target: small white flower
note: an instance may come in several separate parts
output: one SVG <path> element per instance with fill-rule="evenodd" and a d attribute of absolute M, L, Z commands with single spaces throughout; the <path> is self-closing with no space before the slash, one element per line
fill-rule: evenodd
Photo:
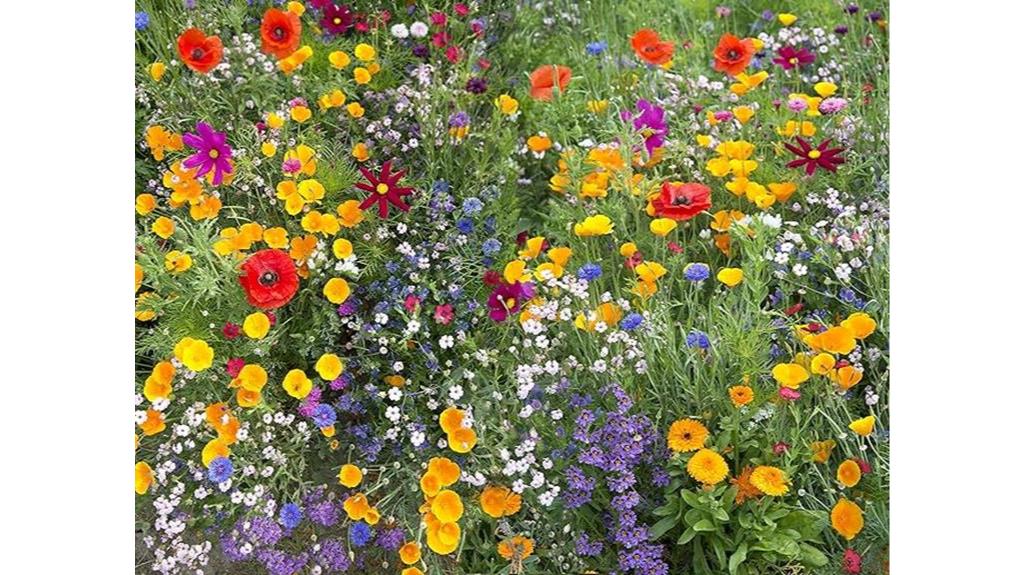
<path fill-rule="evenodd" d="M 393 36 L 400 39 L 408 38 L 410 32 L 408 27 L 404 23 L 400 23 L 392 26 L 390 31 Z"/>
<path fill-rule="evenodd" d="M 421 38 L 425 36 L 428 32 L 428 27 L 424 22 L 416 21 L 409 27 L 409 31 L 412 36 L 416 38 Z"/>

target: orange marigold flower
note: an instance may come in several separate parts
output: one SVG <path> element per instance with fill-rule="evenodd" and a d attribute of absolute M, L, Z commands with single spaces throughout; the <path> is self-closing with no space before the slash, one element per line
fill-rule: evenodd
<path fill-rule="evenodd" d="M 734 405 L 734 406 L 738 408 L 748 404 L 754 399 L 754 393 L 751 387 L 744 385 L 731 386 L 728 391 L 730 399 Z"/>
<path fill-rule="evenodd" d="M 762 493 L 751 481 L 751 476 L 753 471 L 753 467 L 745 467 L 742 471 L 740 475 L 730 480 L 731 484 L 737 487 L 737 492 L 735 502 L 738 506 L 748 499 L 753 499 L 759 497 Z"/>
<path fill-rule="evenodd" d="M 858 505 L 850 501 L 845 498 L 841 498 L 834 507 L 831 512 L 831 523 L 833 528 L 841 535 L 848 540 L 852 540 L 863 528 L 864 524 L 863 515 L 862 511 Z"/>
<path fill-rule="evenodd" d="M 691 419 L 681 419 L 674 422 L 671 426 L 667 438 L 669 448 L 676 452 L 683 452 L 694 451 L 703 447 L 709 435 L 707 428 L 698 421 Z"/>
<path fill-rule="evenodd" d="M 507 560 L 515 562 L 520 562 L 528 557 L 533 553 L 534 547 L 534 540 L 521 536 L 514 536 L 499 543 L 498 548 L 498 553 Z"/>

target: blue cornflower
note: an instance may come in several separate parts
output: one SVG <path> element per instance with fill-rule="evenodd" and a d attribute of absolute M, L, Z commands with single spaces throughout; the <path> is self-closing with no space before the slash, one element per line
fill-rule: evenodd
<path fill-rule="evenodd" d="M 445 180 L 439 180 L 433 183 L 432 190 L 435 193 L 445 193 L 449 191 L 450 185 Z"/>
<path fill-rule="evenodd" d="M 318 427 L 323 428 L 330 427 L 335 423 L 337 418 L 335 410 L 329 404 L 319 404 L 314 410 L 312 414 L 313 421 Z"/>
<path fill-rule="evenodd" d="M 462 209 L 466 215 L 474 215 L 480 212 L 483 208 L 483 204 L 481 200 L 475 197 L 470 197 L 463 200 Z"/>
<path fill-rule="evenodd" d="M 468 234 L 472 232 L 474 228 L 474 225 L 472 220 L 468 218 L 461 218 L 456 222 L 456 226 L 460 232 L 464 234 Z"/>
<path fill-rule="evenodd" d="M 360 520 L 352 525 L 349 530 L 349 538 L 354 547 L 363 547 L 368 543 L 372 536 L 370 526 Z"/>
<path fill-rule="evenodd" d="M 631 312 L 623 318 L 619 325 L 625 330 L 631 331 L 640 326 L 643 322 L 643 317 L 639 313 Z"/>
<path fill-rule="evenodd" d="M 603 53 L 607 49 L 608 45 L 606 41 L 597 41 L 586 44 L 586 50 L 587 54 L 593 56 L 597 56 Z"/>
<path fill-rule="evenodd" d="M 584 280 L 591 281 L 595 280 L 601 276 L 602 270 L 599 264 L 593 263 L 586 263 L 577 271 L 577 277 Z"/>
<path fill-rule="evenodd" d="M 687 347 L 694 348 L 706 349 L 710 347 L 710 342 L 708 336 L 704 333 L 698 330 L 693 330 L 687 335 L 686 339 Z"/>
<path fill-rule="evenodd" d="M 229 459 L 225 457 L 217 457 L 211 461 L 208 470 L 208 477 L 212 482 L 220 484 L 230 478 L 233 472 L 233 465 Z"/>
<path fill-rule="evenodd" d="M 501 243 L 497 239 L 491 238 L 483 242 L 482 246 L 482 250 L 484 254 L 489 256 L 495 254 L 501 250 Z"/>
<path fill-rule="evenodd" d="M 684 269 L 684 277 L 691 282 L 698 282 L 706 280 L 710 277 L 710 269 L 708 265 L 704 263 L 689 263 Z"/>
<path fill-rule="evenodd" d="M 136 31 L 142 31 L 147 29 L 149 25 L 150 21 L 149 16 L 147 12 L 135 12 L 135 27 Z"/>
<path fill-rule="evenodd" d="M 282 525 L 289 529 L 294 529 L 302 521 L 302 512 L 300 507 L 294 503 L 287 503 L 281 507 L 279 514 L 279 519 Z"/>

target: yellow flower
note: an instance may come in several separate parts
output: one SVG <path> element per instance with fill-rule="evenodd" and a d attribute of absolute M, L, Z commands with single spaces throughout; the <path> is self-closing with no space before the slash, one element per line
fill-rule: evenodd
<path fill-rule="evenodd" d="M 620 255 L 624 257 L 629 258 L 633 256 L 637 251 L 637 246 L 632 242 L 628 242 L 621 245 L 619 251 Z"/>
<path fill-rule="evenodd" d="M 459 478 L 461 474 L 461 469 L 456 463 L 446 457 L 432 457 L 428 463 L 428 468 L 427 473 L 437 477 L 441 487 L 446 487 L 455 483 Z"/>
<path fill-rule="evenodd" d="M 420 489 L 429 497 L 433 497 L 437 495 L 442 487 L 439 477 L 435 474 L 429 472 L 420 477 Z"/>
<path fill-rule="evenodd" d="M 346 106 L 347 112 L 354 118 L 360 118 L 364 115 L 365 111 L 363 107 L 357 102 L 352 102 Z"/>
<path fill-rule="evenodd" d="M 355 200 L 347 200 L 338 206 L 336 211 L 341 219 L 339 222 L 343 227 L 352 228 L 358 225 L 364 218 L 362 211 L 359 207 L 361 201 Z"/>
<path fill-rule="evenodd" d="M 214 351 L 205 341 L 194 339 L 190 337 L 184 337 L 175 345 L 174 352 L 175 357 L 191 370 L 197 372 L 205 370 L 211 366 L 214 356 Z"/>
<path fill-rule="evenodd" d="M 428 526 L 427 533 L 427 543 L 431 550 L 440 555 L 446 555 L 452 553 L 457 548 L 460 529 L 457 524 L 452 523 L 446 524 L 439 523 L 435 517 L 433 526 Z"/>
<path fill-rule="evenodd" d="M 728 389 L 730 399 L 734 406 L 738 408 L 748 404 L 753 401 L 754 397 L 753 389 L 746 385 L 739 385 L 737 386 L 733 386 Z"/>
<path fill-rule="evenodd" d="M 862 474 L 861 469 L 857 462 L 851 459 L 847 459 L 838 466 L 837 473 L 837 480 L 844 486 L 848 488 L 854 487 L 860 482 Z"/>
<path fill-rule="evenodd" d="M 796 15 L 788 13 L 779 13 L 778 18 L 779 22 L 784 26 L 789 26 L 796 22 L 798 18 Z"/>
<path fill-rule="evenodd" d="M 139 295 L 136 300 L 136 309 L 134 315 L 137 320 L 144 322 L 150 321 L 156 317 L 156 312 L 145 305 L 146 300 L 151 299 L 158 299 L 155 292 L 146 292 Z"/>
<path fill-rule="evenodd" d="M 498 553 L 505 559 L 511 561 L 515 564 L 519 564 L 533 553 L 534 549 L 534 540 L 518 535 L 499 542 L 498 549 Z"/>
<path fill-rule="evenodd" d="M 343 105 L 347 99 L 345 94 L 339 89 L 334 89 L 329 93 L 322 95 L 319 101 L 320 108 L 325 110 Z"/>
<path fill-rule="evenodd" d="M 156 219 L 152 226 L 152 231 L 159 237 L 163 239 L 167 239 L 174 233 L 175 227 L 175 223 L 167 217 L 162 216 Z"/>
<path fill-rule="evenodd" d="M 864 339 L 872 334 L 876 328 L 876 322 L 868 314 L 861 312 L 855 312 L 841 322 L 841 326 L 851 330 L 856 339 Z"/>
<path fill-rule="evenodd" d="M 448 407 L 439 415 L 439 423 L 442 429 L 445 433 L 450 434 L 462 426 L 464 412 L 454 407 Z"/>
<path fill-rule="evenodd" d="M 409 567 L 402 570 L 400 575 L 424 575 L 423 571 L 418 568 L 414 567 Z"/>
<path fill-rule="evenodd" d="M 755 115 L 755 111 L 751 107 L 743 105 L 745 106 L 738 106 L 732 109 L 733 114 L 740 123 L 744 124 L 748 121 Z"/>
<path fill-rule="evenodd" d="M 158 61 L 151 64 L 148 69 L 150 76 L 155 82 L 159 82 L 162 78 L 166 71 L 166 65 L 163 63 Z"/>
<path fill-rule="evenodd" d="M 357 493 L 347 498 L 343 503 L 343 508 L 350 520 L 356 521 L 364 519 L 371 508 L 365 495 L 361 493 Z"/>
<path fill-rule="evenodd" d="M 749 76 L 744 73 L 737 74 L 734 78 L 737 83 L 730 85 L 730 91 L 740 96 L 744 95 L 749 91 L 755 88 L 765 81 L 768 77 L 768 72 L 761 71 Z"/>
<path fill-rule="evenodd" d="M 269 127 L 273 129 L 280 129 L 284 125 L 285 119 L 276 113 L 272 112 L 267 115 L 266 123 Z"/>
<path fill-rule="evenodd" d="M 248 315 L 243 322 L 243 330 L 246 335 L 251 338 L 257 340 L 263 339 L 267 334 L 271 326 L 269 318 L 267 315 L 261 312 L 255 312 Z"/>
<path fill-rule="evenodd" d="M 675 229 L 678 225 L 676 221 L 670 218 L 658 218 L 651 221 L 649 225 L 651 232 L 659 237 L 663 237 Z"/>
<path fill-rule="evenodd" d="M 649 261 L 645 261 L 635 267 L 634 271 L 640 279 L 641 281 L 651 283 L 655 282 L 667 273 L 667 269 L 659 263 L 650 259 Z"/>
<path fill-rule="evenodd" d="M 460 427 L 453 432 L 448 434 L 448 440 L 450 448 L 457 453 L 465 454 L 472 450 L 475 446 L 477 441 L 476 433 L 472 428 Z"/>
<path fill-rule="evenodd" d="M 363 478 L 363 473 L 357 466 L 350 464 L 346 464 L 341 467 L 338 475 L 339 483 L 344 486 L 349 488 L 353 488 L 359 485 Z"/>
<path fill-rule="evenodd" d="M 431 504 L 431 511 L 438 520 L 442 523 L 448 523 L 457 521 L 462 517 L 464 510 L 463 504 L 459 495 L 455 492 L 451 490 L 446 489 L 439 492 L 434 498 Z"/>
<path fill-rule="evenodd" d="M 525 259 L 532 259 L 538 257 L 545 244 L 545 238 L 542 236 L 536 236 L 528 239 L 525 244 L 525 248 L 518 253 L 519 257 Z"/>
<path fill-rule="evenodd" d="M 275 156 L 277 151 L 277 146 L 271 142 L 264 142 L 261 146 L 261 152 L 264 156 L 269 158 Z"/>
<path fill-rule="evenodd" d="M 833 379 L 844 392 L 860 382 L 863 376 L 863 372 L 851 365 L 847 365 L 834 372 Z"/>
<path fill-rule="evenodd" d="M 269 248 L 282 249 L 288 247 L 288 242 L 287 231 L 282 227 L 274 227 L 265 230 L 263 236 L 263 240 Z"/>
<path fill-rule="evenodd" d="M 213 460 L 219 457 L 229 457 L 231 452 L 230 448 L 225 440 L 218 437 L 210 440 L 204 447 L 201 453 L 201 460 L 204 466 L 208 467 Z"/>
<path fill-rule="evenodd" d="M 339 377 L 344 369 L 344 365 L 342 361 L 336 354 L 330 353 L 324 353 L 318 360 L 314 366 L 319 376 L 326 381 L 333 381 Z"/>
<path fill-rule="evenodd" d="M 681 419 L 674 422 L 670 427 L 667 438 L 669 448 L 676 452 L 685 452 L 698 450 L 703 447 L 709 437 L 709 433 L 706 427 L 698 421 L 693 419 Z"/>
<path fill-rule="evenodd" d="M 788 492 L 789 488 L 788 484 L 789 480 L 785 472 L 777 467 L 769 466 L 757 466 L 752 473 L 750 477 L 750 482 L 758 489 L 765 494 L 771 496 L 781 496 Z"/>
<path fill-rule="evenodd" d="M 606 111 L 609 104 L 608 100 L 604 99 L 598 100 L 591 100 L 587 101 L 586 106 L 588 111 L 594 114 L 600 114 Z"/>
<path fill-rule="evenodd" d="M 503 276 L 506 282 L 510 284 L 513 284 L 523 278 L 526 264 L 524 261 L 517 259 L 506 264 L 503 271 Z"/>
<path fill-rule="evenodd" d="M 553 248 L 547 251 L 548 258 L 556 265 L 562 267 L 566 265 L 572 254 L 571 248 L 563 246 Z"/>
<path fill-rule="evenodd" d="M 731 288 L 742 282 L 743 278 L 743 270 L 739 268 L 722 268 L 717 274 L 716 278 L 722 283 Z"/>
<path fill-rule="evenodd" d="M 353 78 L 357 84 L 362 85 L 369 83 L 372 79 L 372 75 L 370 73 L 366 68 L 362 67 L 356 67 L 353 72 Z"/>
<path fill-rule="evenodd" d="M 580 237 L 588 237 L 604 235 L 612 233 L 614 225 L 608 217 L 599 213 L 598 215 L 588 217 L 581 223 L 574 224 L 574 233 Z"/>
<path fill-rule="evenodd" d="M 355 57 L 364 62 L 372 61 L 376 55 L 376 51 L 374 47 L 365 43 L 360 43 L 355 47 L 354 51 Z"/>
<path fill-rule="evenodd" d="M 836 363 L 836 358 L 830 354 L 826 353 L 819 353 L 811 360 L 811 371 L 816 374 L 821 375 L 827 374 L 828 372 L 832 370 Z"/>
<path fill-rule="evenodd" d="M 329 301 L 334 304 L 339 305 L 348 299 L 351 290 L 347 281 L 342 278 L 331 278 L 324 287 L 323 292 Z"/>
<path fill-rule="evenodd" d="M 849 428 L 860 436 L 865 437 L 872 434 L 876 418 L 872 414 L 863 418 L 854 421 L 850 423 Z"/>
<path fill-rule="evenodd" d="M 823 332 L 816 335 L 813 341 L 814 346 L 829 352 L 839 354 L 848 354 L 855 348 L 856 344 L 854 331 L 848 327 L 842 326 L 834 326 Z"/>
<path fill-rule="evenodd" d="M 357 142 L 353 147 L 351 151 L 352 156 L 358 161 L 363 162 L 370 158 L 370 153 L 368 148 L 366 144 L 362 142 Z"/>
<path fill-rule="evenodd" d="M 831 439 L 823 441 L 815 441 L 810 444 L 810 448 L 812 452 L 812 461 L 819 463 L 825 463 L 829 458 L 831 453 L 836 446 L 836 442 Z"/>
<path fill-rule="evenodd" d="M 501 113 L 507 116 L 514 115 L 519 109 L 519 102 L 513 97 L 507 94 L 502 94 L 493 101 L 495 105 Z"/>
<path fill-rule="evenodd" d="M 796 389 L 809 378 L 809 374 L 804 367 L 796 363 L 783 363 L 775 366 L 772 371 L 773 378 L 781 385 L 789 388 Z"/>
<path fill-rule="evenodd" d="M 784 203 L 789 199 L 796 190 L 796 184 L 791 182 L 784 182 L 780 183 L 769 183 L 767 186 L 773 196 L 779 201 Z"/>
<path fill-rule="evenodd" d="M 689 475 L 694 479 L 706 485 L 713 485 L 719 483 L 727 477 L 728 473 L 728 465 L 722 456 L 713 450 L 704 448 L 699 450 L 690 459 L 687 463 L 686 468 Z"/>
<path fill-rule="evenodd" d="M 268 375 L 265 369 L 259 364 L 246 364 L 239 372 L 236 380 L 239 387 L 251 392 L 260 392 L 266 384 L 268 380 Z"/>
<path fill-rule="evenodd" d="M 298 16 L 302 16 L 305 12 L 305 6 L 301 2 L 295 1 L 289 1 L 286 6 L 288 12 L 293 13 Z"/>
<path fill-rule="evenodd" d="M 337 259 L 345 259 L 352 256 L 353 252 L 353 245 L 349 240 L 342 238 L 334 241 L 332 248 L 333 253 Z"/>
<path fill-rule="evenodd" d="M 346 52 L 340 51 L 334 51 L 329 54 L 328 60 L 333 67 L 337 69 L 342 69 L 346 67 L 350 64 L 351 60 L 350 56 Z"/>
<path fill-rule="evenodd" d="M 305 45 L 300 48 L 287 57 L 278 61 L 278 66 L 285 74 L 289 74 L 300 66 L 313 55 L 313 51 L 312 47 Z"/>
<path fill-rule="evenodd" d="M 311 118 L 312 114 L 311 110 L 305 106 L 299 105 L 291 108 L 290 113 L 291 118 L 297 122 L 301 123 L 305 122 Z"/>
<path fill-rule="evenodd" d="M 412 541 L 404 544 L 399 550 L 399 556 L 404 565 L 412 565 L 419 561 L 421 557 L 421 549 L 419 543 Z M 405 575 L 404 570 L 402 575 Z"/>
<path fill-rule="evenodd" d="M 543 134 L 539 134 L 531 136 L 527 139 L 526 144 L 530 151 L 537 155 L 543 155 L 544 152 L 552 147 L 552 142 L 550 138 Z"/>
<path fill-rule="evenodd" d="M 146 215 L 152 212 L 156 206 L 156 198 L 152 194 L 144 193 L 136 197 L 135 206 L 136 212 L 140 215 Z"/>
<path fill-rule="evenodd" d="M 165 255 L 165 269 L 173 274 L 181 273 L 191 268 L 193 263 L 191 256 L 189 254 L 176 250 L 172 250 Z"/>
<path fill-rule="evenodd" d="M 312 391 L 312 382 L 301 369 L 292 369 L 286 375 L 283 381 L 283 387 L 288 395 L 297 399 L 303 399 Z"/>
<path fill-rule="evenodd" d="M 828 82 L 817 82 L 813 87 L 816 93 L 823 98 L 827 98 L 833 95 L 837 91 L 837 87 L 834 83 Z"/>
<path fill-rule="evenodd" d="M 784 126 L 776 130 L 779 134 L 787 137 L 791 137 L 798 134 L 807 137 L 815 136 L 816 128 L 812 122 L 808 121 L 804 121 L 788 120 Z"/>
<path fill-rule="evenodd" d="M 147 492 L 153 481 L 153 472 L 151 467 L 145 462 L 137 462 L 135 465 L 135 492 L 139 495 L 143 495 Z"/>
<path fill-rule="evenodd" d="M 864 524 L 863 515 L 862 511 L 859 506 L 845 498 L 841 498 L 834 507 L 831 512 L 830 516 L 832 527 L 842 536 L 849 541 L 853 539 L 863 528 Z"/>

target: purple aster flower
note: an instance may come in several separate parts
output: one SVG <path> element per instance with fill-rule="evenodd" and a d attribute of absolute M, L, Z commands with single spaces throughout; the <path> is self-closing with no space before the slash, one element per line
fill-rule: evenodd
<path fill-rule="evenodd" d="M 625 111 L 623 111 L 623 119 L 632 121 L 634 128 L 643 135 L 645 146 L 649 155 L 653 153 L 654 149 L 664 145 L 665 139 L 668 132 L 667 125 L 664 118 L 664 109 L 651 103 L 644 99 L 639 99 L 636 106 L 638 111 L 635 115 Z"/>
<path fill-rule="evenodd" d="M 591 541 L 589 535 L 584 532 L 579 535 L 575 541 L 575 550 L 578 555 L 586 557 L 595 557 L 601 554 L 603 550 L 603 542 L 599 540 Z"/>
<path fill-rule="evenodd" d="M 232 173 L 233 169 L 230 160 L 233 151 L 226 143 L 226 134 L 222 132 L 217 132 L 208 124 L 204 122 L 198 122 L 196 126 L 197 134 L 187 132 L 183 137 L 183 142 L 189 146 L 196 149 L 196 153 L 184 160 L 182 165 L 187 168 L 198 168 L 195 174 L 197 178 L 203 176 L 212 170 L 214 171 L 213 185 L 221 185 L 224 175 Z"/>

